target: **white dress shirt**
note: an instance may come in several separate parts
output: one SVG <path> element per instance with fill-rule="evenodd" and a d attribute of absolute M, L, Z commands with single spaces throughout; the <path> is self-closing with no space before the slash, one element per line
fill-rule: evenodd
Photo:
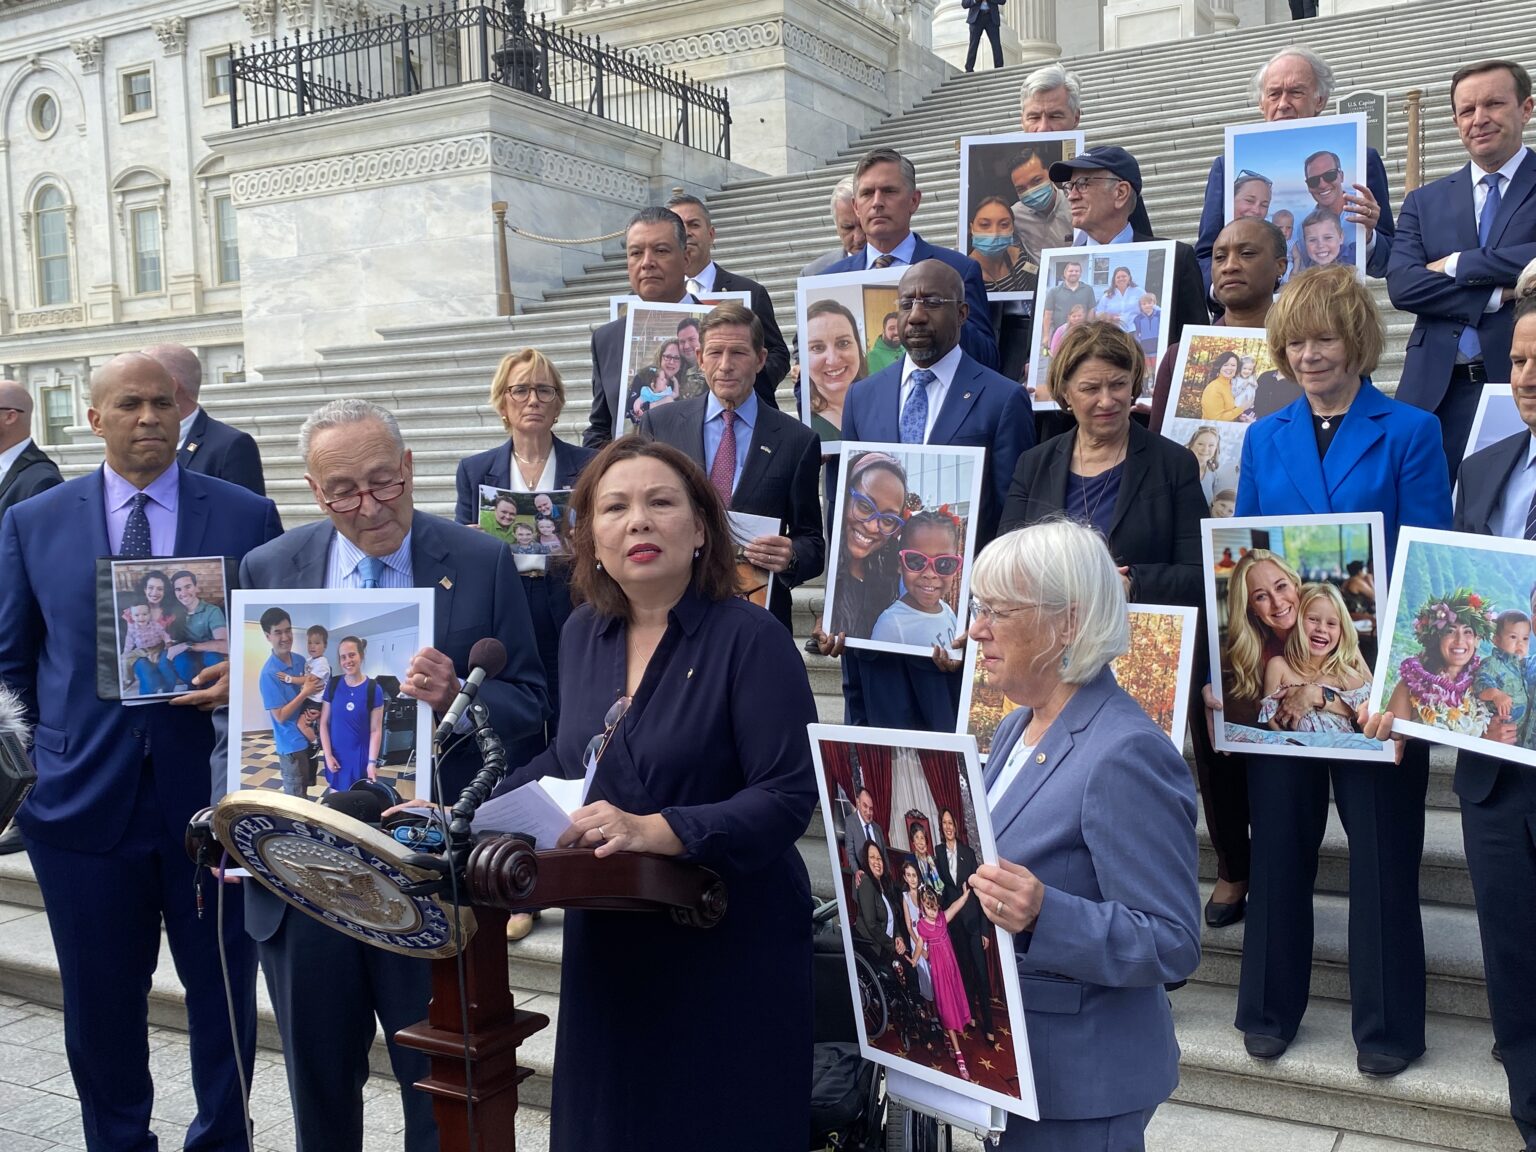
<path fill-rule="evenodd" d="M 718 267 L 715 262 L 711 261 L 695 276 L 688 277 L 686 283 L 689 293 L 693 295 L 706 295 L 712 293 L 714 289 Z"/>
<path fill-rule="evenodd" d="M 18 459 L 32 443 L 31 437 L 26 437 L 10 448 L 0 452 L 0 480 L 3 480 Z"/>
<path fill-rule="evenodd" d="M 989 810 L 995 810 L 1032 755 L 1035 746 L 1023 743 L 1022 737 L 1013 747 L 1001 771 L 987 791 L 987 801 Z"/>
<path fill-rule="evenodd" d="M 1468 168 L 1473 187 L 1474 223 L 1480 226 L 1483 210 L 1489 196 L 1489 188 L 1484 182 L 1487 173 L 1475 163 L 1469 161 Z M 1501 200 L 1507 192 L 1514 175 L 1524 161 L 1530 149 L 1523 145 L 1497 172 Z M 1503 305 L 1503 286 L 1493 288 L 1483 312 L 1497 312 Z M 1449 254 L 1443 272 L 1454 280 L 1457 275 L 1460 251 Z M 1523 537 L 1523 519 L 1520 532 L 1515 535 Z"/>
<path fill-rule="evenodd" d="M 958 344 L 937 362 L 928 366 L 928 370 L 934 373 L 936 378 L 927 388 L 928 402 L 927 417 L 924 433 L 924 443 L 928 441 L 963 354 Z M 919 366 L 914 363 L 909 355 L 904 355 L 901 377 L 902 381 L 897 412 L 898 421 L 914 386 L 910 381 L 910 376 Z"/>
<path fill-rule="evenodd" d="M 1524 463 L 1517 466 L 1510 475 L 1499 502 L 1489 521 L 1500 536 L 1515 539 L 1524 539 L 1526 522 L 1532 500 L 1536 493 L 1536 437 L 1531 437 Z"/>

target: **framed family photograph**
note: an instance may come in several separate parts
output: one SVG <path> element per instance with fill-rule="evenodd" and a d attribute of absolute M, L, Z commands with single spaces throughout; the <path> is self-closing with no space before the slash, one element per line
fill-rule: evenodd
<path fill-rule="evenodd" d="M 844 635 L 847 646 L 929 657 L 935 646 L 947 649 L 964 628 L 960 615 L 968 597 L 970 564 L 975 552 L 975 512 L 980 502 L 985 450 L 978 447 L 841 443 L 841 481 L 835 505 L 823 627 L 828 635 Z"/>
<path fill-rule="evenodd" d="M 1047 249 L 1071 245 L 1074 230 L 1065 196 L 1049 180 L 1050 165 L 1075 157 L 1084 148 L 1084 133 L 1075 131 L 1054 133 L 1009 133 L 960 137 L 960 177 L 957 251 L 965 252 L 980 265 L 990 301 L 1034 299 L 1042 254 Z"/>
<path fill-rule="evenodd" d="M 975 742 L 967 736 L 813 724 L 809 728 L 828 850 L 834 872 L 845 958 L 863 1057 L 882 1065 L 1032 1120 L 1039 1115 L 1011 935 L 987 921 L 966 881 L 980 864 L 998 860 Z"/>
<path fill-rule="evenodd" d="M 236 582 L 235 565 L 223 556 L 127 560 L 99 559 L 97 574 L 98 603 L 97 698 L 139 704 L 168 699 L 192 690 L 192 681 L 201 671 L 223 662 L 229 653 L 228 597 Z"/>
<path fill-rule="evenodd" d="M 1382 647 L 1371 700 L 1371 712 L 1393 712 L 1394 731 L 1536 768 L 1536 670 L 1531 643 L 1536 585 L 1536 542 L 1407 527 L 1400 532 L 1395 567 L 1396 579 L 1387 598 Z"/>
<path fill-rule="evenodd" d="M 665 304 L 637 302 L 625 312 L 625 341 L 621 366 L 619 406 L 624 415 L 622 433 L 634 433 L 644 415 L 653 406 L 704 395 L 708 385 L 699 364 L 700 323 L 712 308 L 706 304 Z"/>
<path fill-rule="evenodd" d="M 843 407 L 851 384 L 904 359 L 904 350 L 898 338 L 897 285 L 905 269 L 898 267 L 799 278 L 796 288 L 797 345 L 802 377 L 799 417 L 821 439 L 823 455 L 836 455 L 840 444 Z"/>
<path fill-rule="evenodd" d="M 1367 257 L 1365 227 L 1347 222 L 1349 210 L 1344 200 L 1366 181 L 1366 116 L 1357 113 L 1226 127 L 1225 134 L 1225 221 L 1254 216 L 1273 222 L 1289 240 L 1289 275 L 1311 267 L 1336 264 L 1352 265 L 1363 279 Z"/>
<path fill-rule="evenodd" d="M 710 308 L 725 302 L 736 302 L 746 307 L 750 307 L 750 291 L 713 291 L 697 294 L 696 299 Z M 609 321 L 625 317 L 629 304 L 645 304 L 641 297 L 631 294 L 619 294 L 609 296 Z"/>
<path fill-rule="evenodd" d="M 515 556 L 569 556 L 569 509 L 571 490 L 555 489 L 533 493 L 515 492 L 481 484 L 478 525 L 487 535 L 506 543 Z"/>
<path fill-rule="evenodd" d="M 264 790 L 317 800 L 330 791 L 345 791 L 361 780 L 374 780 L 390 785 L 403 800 L 433 797 L 431 709 L 399 692 L 412 656 L 432 641 L 434 622 L 433 589 L 297 589 L 240 591 L 232 595 L 227 783 L 228 791 Z"/>
<path fill-rule="evenodd" d="M 1178 750 L 1183 751 L 1195 648 L 1197 609 L 1181 606 L 1135 604 L 1129 613 L 1130 643 L 1128 651 L 1110 664 L 1117 682 L 1167 735 Z M 977 645 L 967 644 L 958 725 L 959 733 L 974 736 L 982 763 L 986 761 L 998 725 L 1017 705 L 991 684 L 977 657 Z"/>
<path fill-rule="evenodd" d="M 1156 367 L 1168 345 L 1170 314 L 1166 305 L 1171 298 L 1174 273 L 1174 241 L 1149 241 L 1084 248 L 1063 247 L 1046 250 L 1042 255 L 1041 278 L 1033 314 L 1032 342 L 1026 384 L 1036 408 L 1059 408 L 1059 399 L 1050 393 L 1050 361 L 1069 329 L 1096 319 L 1114 323 L 1135 336 L 1147 361 L 1145 393 L 1149 395 Z"/>
<path fill-rule="evenodd" d="M 1283 377 L 1273 364 L 1263 329 L 1216 326 L 1187 326 L 1182 334 L 1173 377 L 1173 387 L 1160 430 L 1162 435 L 1189 448 L 1199 463 L 1201 486 L 1212 517 L 1232 516 L 1235 507 L 1242 447 L 1250 423 L 1288 404 L 1301 395 L 1299 387 Z"/>
<path fill-rule="evenodd" d="M 1348 750 L 1351 759 L 1390 761 L 1395 757 L 1390 743 L 1369 739 L 1359 731 L 1357 712 L 1371 696 L 1378 635 L 1376 572 L 1384 554 L 1384 522 L 1380 513 L 1203 520 L 1201 524 L 1210 655 L 1214 689 L 1223 706 L 1215 712 L 1215 748 L 1220 751 L 1326 757 Z"/>

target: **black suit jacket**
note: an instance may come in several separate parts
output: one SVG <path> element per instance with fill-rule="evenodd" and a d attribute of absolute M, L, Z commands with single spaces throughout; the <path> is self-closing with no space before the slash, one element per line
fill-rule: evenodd
<path fill-rule="evenodd" d="M 1172 300 L 1164 302 L 1164 307 L 1170 308 L 1169 345 L 1179 342 L 1184 325 L 1206 325 L 1211 323 L 1204 280 L 1195 251 L 1192 247 L 1182 242 L 1175 242 L 1175 249 Z M 1147 233 L 1133 231 L 1132 242 L 1148 242 L 1167 239 Z"/>
<path fill-rule="evenodd" d="M 593 396 L 588 426 L 583 435 L 583 445 L 588 448 L 599 449 L 614 438 L 614 429 L 619 400 L 620 382 L 622 372 L 625 317 L 604 323 L 594 330 L 591 341 L 592 385 Z M 622 418 L 617 418 L 622 433 Z"/>
<path fill-rule="evenodd" d="M 750 310 L 757 316 L 763 327 L 767 359 L 763 370 L 758 373 L 754 386 L 759 397 L 776 408 L 775 394 L 778 386 L 788 372 L 791 357 L 785 340 L 777 323 L 771 297 L 763 286 L 750 278 L 730 272 L 717 264 L 714 286 L 716 291 L 750 292 Z"/>
<path fill-rule="evenodd" d="M 0 480 L 0 518 L 13 505 L 64 482 L 57 466 L 47 454 L 34 443 L 29 443 Z"/>
<path fill-rule="evenodd" d="M 1517 466 L 1523 464 L 1531 441 L 1531 432 L 1523 431 L 1495 443 L 1467 458 L 1461 466 L 1455 500 L 1452 531 L 1484 535 L 1498 535 L 1497 528 L 1492 521 L 1509 479 Z M 1518 766 L 1484 755 L 1464 751 L 1459 753 L 1453 787 L 1459 797 L 1473 803 L 1482 803 L 1491 793 L 1502 770 L 1518 771 Z"/>
<path fill-rule="evenodd" d="M 792 588 L 821 575 L 826 560 L 819 492 L 821 453 L 819 440 L 809 428 L 759 398 L 758 411 L 746 462 L 735 489 L 731 506 L 734 511 L 776 518 L 787 526 L 784 533 L 791 541 L 796 563 L 793 571 L 775 575 L 769 605 L 770 612 L 791 630 Z M 709 397 L 703 396 L 651 408 L 640 425 L 640 434 L 677 448 L 705 468 L 703 425 Z"/>
<path fill-rule="evenodd" d="M 951 874 L 945 847 L 941 844 L 933 851 L 944 890 L 940 898 L 945 907 L 959 899 L 970 876 L 976 871 L 978 863 L 974 849 L 967 844 L 957 841 L 958 868 Z M 979 930 L 983 918 L 977 898 L 973 895 L 957 917 L 956 923 L 968 931 Z"/>
<path fill-rule="evenodd" d="M 1133 601 L 1197 607 L 1202 602 L 1200 520 L 1208 514 L 1194 455 L 1187 448 L 1151 433 L 1132 421 L 1126 460 L 1107 543 L 1117 565 L 1131 567 Z M 1069 471 L 1076 430 L 1065 432 L 1024 453 L 1019 459 L 1001 519 L 1000 533 L 1033 524 L 1064 512 Z"/>
<path fill-rule="evenodd" d="M 265 496 L 264 476 L 258 446 L 250 435 L 212 417 L 201 408 L 191 427 L 185 444 L 178 453 L 178 463 L 182 468 L 237 484 L 259 495 Z"/>

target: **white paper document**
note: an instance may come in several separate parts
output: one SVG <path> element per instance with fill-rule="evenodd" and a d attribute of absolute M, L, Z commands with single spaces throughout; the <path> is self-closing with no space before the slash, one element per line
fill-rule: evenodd
<path fill-rule="evenodd" d="M 559 837 L 571 824 L 570 814 L 583 805 L 585 781 L 546 776 L 485 802 L 474 815 L 473 832 L 532 835 L 537 850 L 553 849 Z"/>

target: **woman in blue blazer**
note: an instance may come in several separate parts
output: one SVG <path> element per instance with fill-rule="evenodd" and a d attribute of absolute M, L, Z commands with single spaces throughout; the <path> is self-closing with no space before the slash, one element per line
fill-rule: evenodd
<path fill-rule="evenodd" d="M 1349 959 L 1354 1038 L 1360 1072 L 1384 1077 L 1398 1074 L 1424 1052 L 1425 968 L 1418 886 L 1428 768 L 1427 745 L 1410 740 L 1400 766 L 1278 755 L 1248 755 L 1252 854 L 1249 900 L 1236 1022 L 1250 1055 L 1264 1060 L 1280 1057 L 1294 1037 L 1307 1004 L 1312 960 L 1314 878 L 1327 815 L 1330 785 L 1350 843 Z M 1278 368 L 1303 388 L 1303 397 L 1250 427 L 1242 452 L 1236 516 L 1244 517 L 1379 511 L 1384 515 L 1388 565 L 1402 524 L 1449 529 L 1452 508 L 1440 428 L 1434 416 L 1381 395 L 1369 381 L 1385 342 L 1382 322 L 1371 296 L 1348 267 L 1306 270 L 1291 280 L 1267 318 L 1268 346 Z"/>
<path fill-rule="evenodd" d="M 583 466 L 596 455 L 593 450 L 555 438 L 552 431 L 562 412 L 566 397 L 562 376 L 546 356 L 535 348 L 527 348 L 503 358 L 493 379 L 489 400 L 509 432 L 509 442 L 463 459 L 457 469 L 455 520 L 465 526 L 480 527 L 481 486 L 519 493 L 561 493 L 572 489 Z M 546 740 L 536 748 L 521 750 L 528 759 L 556 735 L 558 714 L 558 653 L 560 632 L 572 611 L 566 557 L 529 553 L 513 557 L 525 590 L 549 690 L 552 715 L 547 727 Z M 557 513 L 569 503 L 564 494 L 552 498 Z"/>
<path fill-rule="evenodd" d="M 990 682 L 1022 705 L 1000 725 L 986 767 L 987 796 L 1001 865 L 980 865 L 969 881 L 987 918 L 1013 936 L 1041 1121 L 1011 1121 L 1002 1139 L 1003 1149 L 1072 1152 L 1142 1150 L 1146 1124 L 1178 1083 L 1179 1050 L 1164 984 L 1188 979 L 1200 962 L 1200 911 L 1195 792 L 1189 768 L 1170 739 L 1115 681 L 1108 662 L 1128 650 L 1129 630 L 1124 584 L 1101 537 L 1076 521 L 1054 520 L 1019 529 L 990 544 L 974 564 L 971 637 Z"/>

